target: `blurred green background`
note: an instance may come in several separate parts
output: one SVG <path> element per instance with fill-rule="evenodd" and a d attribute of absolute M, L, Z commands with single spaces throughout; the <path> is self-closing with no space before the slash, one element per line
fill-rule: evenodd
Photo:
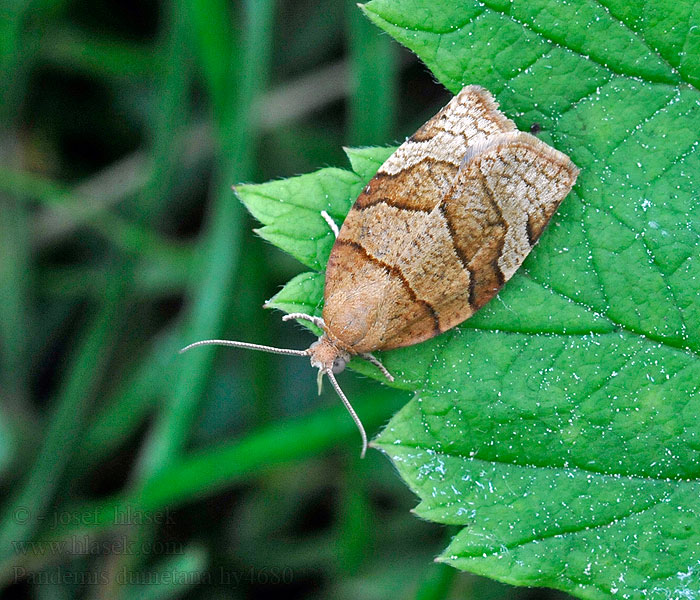
<path fill-rule="evenodd" d="M 452 532 L 410 515 L 415 500 L 384 457 L 375 451 L 359 461 L 359 435 L 332 391 L 317 396 L 315 375 L 306 360 L 206 347 L 179 357 L 179 347 L 201 338 L 221 337 L 296 348 L 307 348 L 313 337 L 261 306 L 302 267 L 254 235 L 255 224 L 232 194 L 231 185 L 294 175 L 329 165 L 347 167 L 342 145 L 392 144 L 409 135 L 450 98 L 419 61 L 370 24 L 351 0 L 184 0 L 166 1 L 2 0 L 0 7 L 0 211 L 0 469 L 3 499 L 0 517 L 0 571 L 4 597 L 51 599 L 86 598 L 396 598 L 439 599 L 563 598 L 552 591 L 515 589 L 432 563 Z M 349 371 L 340 379 L 372 436 L 409 397 Z"/>

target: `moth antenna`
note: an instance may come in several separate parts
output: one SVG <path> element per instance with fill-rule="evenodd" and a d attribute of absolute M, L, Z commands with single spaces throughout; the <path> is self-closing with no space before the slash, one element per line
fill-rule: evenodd
<path fill-rule="evenodd" d="M 324 331 L 326 330 L 325 322 L 322 318 L 310 315 L 303 313 L 292 313 L 282 316 L 284 322 L 294 319 L 299 319 L 308 321 L 312 323 Z"/>
<path fill-rule="evenodd" d="M 195 347 L 207 345 L 214 345 L 227 346 L 262 351 L 276 354 L 300 356 L 308 356 L 308 350 L 302 350 L 279 348 L 268 346 L 250 343 L 228 340 L 223 340 L 213 339 L 211 340 L 204 340 L 193 343 L 181 349 L 179 352 L 181 354 Z"/>
<path fill-rule="evenodd" d="M 364 459 L 368 445 L 367 436 L 361 421 L 349 401 L 340 387 L 331 369 L 321 372 L 326 374 L 331 382 L 333 387 L 347 409 L 356 425 L 362 437 L 362 448 L 360 457 Z"/>
<path fill-rule="evenodd" d="M 337 225 L 327 211 L 323 210 L 319 213 L 326 222 L 336 238 L 339 236 L 339 230 Z"/>

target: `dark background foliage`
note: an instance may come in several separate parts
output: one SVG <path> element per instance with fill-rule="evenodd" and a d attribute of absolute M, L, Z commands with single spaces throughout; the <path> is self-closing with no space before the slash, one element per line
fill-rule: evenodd
<path fill-rule="evenodd" d="M 312 341 L 308 332 L 261 307 L 301 266 L 255 236 L 252 222 L 231 192 L 231 184 L 295 175 L 329 165 L 346 166 L 342 145 L 392 144 L 405 138 L 450 98 L 419 61 L 370 24 L 351 1 L 198 0 L 99 2 L 60 0 L 5 0 L 0 24 L 2 89 L 0 153 L 0 466 L 3 500 L 0 529 L 4 598 L 126 598 L 323 597 L 346 598 L 551 598 L 559 595 L 537 590 L 517 590 L 431 562 L 452 533 L 408 514 L 415 501 L 386 459 L 373 450 L 360 462 L 358 433 L 331 393 L 316 396 L 315 375 L 304 360 L 222 349 L 177 357 L 177 348 L 202 337 L 225 337 L 302 349 Z M 409 397 L 352 373 L 341 376 L 348 395 L 358 402 L 372 435 Z"/>

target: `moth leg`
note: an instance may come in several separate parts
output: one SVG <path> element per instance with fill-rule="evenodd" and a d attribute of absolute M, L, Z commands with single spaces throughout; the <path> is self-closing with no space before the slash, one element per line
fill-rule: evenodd
<path fill-rule="evenodd" d="M 376 358 L 373 354 L 369 353 L 361 353 L 360 356 L 374 365 L 378 367 L 383 374 L 390 382 L 394 382 L 394 378 L 389 372 L 379 359 Z"/>
<path fill-rule="evenodd" d="M 322 210 L 320 214 L 326 222 L 336 238 L 337 238 L 339 234 L 339 230 L 337 225 L 327 211 Z"/>
<path fill-rule="evenodd" d="M 325 322 L 322 318 L 310 315 L 303 313 L 291 313 L 281 317 L 284 322 L 294 319 L 306 320 L 312 323 L 324 331 L 326 330 Z"/>

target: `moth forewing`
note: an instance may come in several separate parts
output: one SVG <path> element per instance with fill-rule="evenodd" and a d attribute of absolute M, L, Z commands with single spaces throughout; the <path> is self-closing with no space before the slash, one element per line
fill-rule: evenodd
<path fill-rule="evenodd" d="M 327 265 L 324 316 L 329 331 L 347 351 L 352 353 L 385 350 L 421 342 L 462 322 L 490 300 L 524 260 L 550 218 L 575 181 L 577 169 L 566 156 L 531 135 L 515 130 L 513 123 L 501 114 L 489 92 L 470 85 L 404 144 L 384 164 L 357 199 L 343 225 Z"/>

